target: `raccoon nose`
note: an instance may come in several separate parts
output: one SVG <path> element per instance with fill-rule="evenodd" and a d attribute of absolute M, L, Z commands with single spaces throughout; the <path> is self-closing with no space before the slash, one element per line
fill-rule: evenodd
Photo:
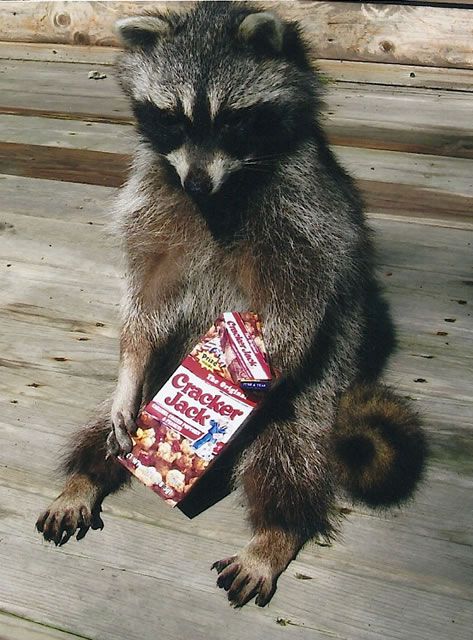
<path fill-rule="evenodd" d="M 189 172 L 183 184 L 184 190 L 192 196 L 201 196 L 210 194 L 213 187 L 210 177 L 203 169 L 194 169 Z"/>

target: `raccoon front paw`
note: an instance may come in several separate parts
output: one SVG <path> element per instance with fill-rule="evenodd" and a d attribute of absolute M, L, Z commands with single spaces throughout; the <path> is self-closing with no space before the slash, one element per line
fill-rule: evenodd
<path fill-rule="evenodd" d="M 277 575 L 272 571 L 270 563 L 256 557 L 249 551 L 244 550 L 241 554 L 220 560 L 212 564 L 212 569 L 216 569 L 218 573 L 217 586 L 228 592 L 228 599 L 234 607 L 242 607 L 256 596 L 255 603 L 261 607 L 267 605 L 271 599 L 276 589 Z"/>
<path fill-rule="evenodd" d="M 85 536 L 90 528 L 96 530 L 98 529 L 103 530 L 104 524 L 100 516 L 101 506 L 97 505 L 92 508 L 84 501 L 71 499 L 61 495 L 53 502 L 47 510 L 40 515 L 36 523 L 36 528 L 43 536 L 46 541 L 52 541 L 57 546 L 62 546 L 77 532 L 76 539 L 79 540 Z"/>

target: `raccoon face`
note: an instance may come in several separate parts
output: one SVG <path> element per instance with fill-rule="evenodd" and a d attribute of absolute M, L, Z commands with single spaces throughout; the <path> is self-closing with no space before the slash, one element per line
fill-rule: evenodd
<path fill-rule="evenodd" d="M 280 159 L 296 147 L 313 127 L 316 99 L 315 76 L 310 70 L 304 46 L 294 25 L 284 23 L 273 14 L 261 12 L 247 4 L 219 2 L 201 2 L 188 14 L 147 15 L 118 21 L 117 29 L 127 49 L 117 64 L 119 76 L 123 88 L 130 98 L 140 134 L 168 166 L 177 184 L 196 200 L 203 200 L 241 187 L 244 182 L 254 183 L 268 175 Z"/>

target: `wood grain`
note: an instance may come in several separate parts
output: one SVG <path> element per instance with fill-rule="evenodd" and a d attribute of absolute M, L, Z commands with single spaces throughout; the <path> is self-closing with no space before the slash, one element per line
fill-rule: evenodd
<path fill-rule="evenodd" d="M 125 179 L 128 157 L 124 155 L 105 152 L 100 152 L 81 149 L 69 149 L 44 146 L 0 142 L 0 172 L 27 177 L 42 178 L 71 182 L 87 183 L 104 186 L 120 186 Z"/>
<path fill-rule="evenodd" d="M 473 157 L 473 135 L 469 124 L 472 99 L 471 93 L 466 93 L 416 88 L 348 83 L 340 83 L 328 89 L 325 100 L 326 106 L 326 126 L 330 141 L 334 144 L 419 153 L 469 158 Z"/>
<path fill-rule="evenodd" d="M 314 66 L 331 80 L 339 82 L 355 82 L 373 84 L 403 86 L 471 92 L 473 85 L 473 70 L 449 68 L 343 60 L 314 59 Z M 9 60 L 66 63 L 79 63 L 112 67 L 120 49 L 112 47 L 65 45 L 42 43 L 0 42 L 0 60 Z"/>
<path fill-rule="evenodd" d="M 84 639 L 84 636 L 78 636 L 50 626 L 50 625 L 40 623 L 11 614 L 0 612 L 0 631 L 2 640 L 73 640 Z"/>
<path fill-rule="evenodd" d="M 473 209 L 473 182 L 468 160 L 449 158 L 433 161 L 431 156 L 335 147 L 340 158 L 357 179 L 365 201 L 368 212 L 446 219 L 470 222 Z M 38 144 L 0 142 L 0 173 L 33 178 L 44 178 L 60 181 L 114 187 L 120 186 L 125 180 L 129 159 L 128 154 L 79 148 L 56 147 Z M 100 135 L 98 140 L 92 144 L 100 146 Z M 130 140 L 122 146 L 130 145 Z"/>
<path fill-rule="evenodd" d="M 414 502 L 401 512 L 380 516 L 358 507 L 346 518 L 342 540 L 329 549 L 310 544 L 281 578 L 277 594 L 267 610 L 250 606 L 237 612 L 229 608 L 209 569 L 213 559 L 233 553 L 249 538 L 239 494 L 234 494 L 191 522 L 162 502 L 142 485 L 109 499 L 104 507 L 105 531 L 93 532 L 80 543 L 73 541 L 60 550 L 41 543 L 33 529 L 33 521 L 61 486 L 53 468 L 69 434 L 86 419 L 93 408 L 113 387 L 117 361 L 117 334 L 120 279 L 116 249 L 104 233 L 107 207 L 114 190 L 98 186 L 0 175 L 2 190 L 0 248 L 0 351 L 2 355 L 0 441 L 0 560 L 2 568 L 0 599 L 7 618 L 0 616 L 0 636 L 15 640 L 86 637 L 92 640 L 127 640 L 131 637 L 147 638 L 158 632 L 163 640 L 182 638 L 220 640 L 223 627 L 229 640 L 261 638 L 319 640 L 436 639 L 467 640 L 473 624 L 471 559 L 471 497 L 473 473 L 470 370 L 473 339 L 470 311 L 472 231 L 439 228 L 413 222 L 374 221 L 383 281 L 400 331 L 400 351 L 390 364 L 387 379 L 415 402 L 424 414 L 434 453 L 428 479 Z M 412 382 L 420 374 L 428 381 L 421 386 Z M 443 318 L 455 316 L 456 322 L 446 326 Z M 447 326 L 447 338 L 436 333 Z M 311 580 L 299 580 L 295 574 L 310 576 Z"/>
<path fill-rule="evenodd" d="M 468 561 L 469 545 L 455 543 L 455 528 L 442 532 L 444 521 L 436 521 L 429 516 L 432 509 L 443 516 L 448 527 L 451 521 L 448 517 L 467 495 L 467 489 L 457 485 L 441 488 L 439 481 L 431 483 L 422 501 L 401 516 L 401 523 L 353 513 L 345 528 L 347 537 L 345 550 L 308 548 L 280 581 L 280 587 L 270 608 L 259 612 L 255 607 L 236 612 L 229 609 L 221 593 L 216 593 L 209 567 L 216 553 L 230 554 L 240 542 L 241 519 L 229 506 L 219 511 L 220 526 L 212 533 L 212 520 L 198 534 L 189 523 L 186 531 L 134 520 L 108 512 L 105 530 L 61 550 L 42 545 L 24 525 L 24 517 L 31 521 L 44 498 L 33 491 L 1 487 L 5 515 L 2 531 L 8 546 L 3 545 L 0 552 L 7 579 L 0 588 L 2 600 L 10 610 L 94 638 L 127 638 L 133 631 L 146 638 L 154 616 L 161 618 L 160 636 L 168 640 L 184 629 L 193 629 L 192 638 L 220 638 L 219 628 L 209 623 L 209 617 L 229 626 L 227 636 L 236 640 L 242 632 L 249 638 L 261 638 L 262 632 L 276 638 L 374 638 L 384 637 L 401 640 L 406 637 L 424 640 L 426 629 L 433 638 L 442 638 L 442 632 L 448 624 L 452 638 L 468 638 L 468 625 L 471 620 L 471 586 L 463 564 Z M 41 578 L 43 574 L 57 576 L 44 591 Z M 276 621 L 280 617 L 293 623 L 282 630 Z M 311 576 L 312 581 L 297 580 L 295 573 Z M 103 600 L 121 605 L 103 607 Z M 169 616 L 169 607 L 180 612 L 175 616 Z M 147 544 L 132 544 L 137 536 Z M 314 602 L 324 601 L 314 614 Z M 402 624 L 396 615 L 402 606 Z M 206 615 L 194 614 L 204 606 Z M 12 563 L 11 554 L 17 554 L 17 563 Z M 156 516 L 162 511 L 155 502 Z M 17 593 L 23 594 L 21 600 L 14 598 Z M 438 564 L 431 561 L 432 556 L 438 558 Z"/>
<path fill-rule="evenodd" d="M 471 42 L 472 14 L 468 9 L 454 9 L 446 7 L 413 6 L 408 3 L 386 4 L 345 2 L 272 2 L 269 7 L 276 8 L 285 18 L 301 20 L 307 38 L 314 48 L 316 56 L 320 58 L 375 61 L 443 67 L 473 68 L 473 51 Z M 2 3 L 3 16 L 0 31 L 0 41 L 47 42 L 82 45 L 117 45 L 113 33 L 113 24 L 118 17 L 141 12 L 148 4 L 144 2 L 47 2 L 29 3 L 8 1 Z M 176 10 L 176 3 L 156 2 L 152 5 L 161 8 L 172 6 Z M 182 10 L 193 4 L 183 1 L 178 8 Z"/>
<path fill-rule="evenodd" d="M 315 61 L 316 67 L 330 79 L 339 82 L 362 83 L 380 85 L 434 89 L 446 89 L 454 91 L 462 91 L 471 92 L 473 87 L 473 71 L 469 69 L 457 69 L 398 64 L 379 63 L 373 62 L 361 62 L 345 60 L 325 60 L 321 59 Z M 97 48 L 100 52 L 106 50 Z"/>
<path fill-rule="evenodd" d="M 472 97 L 470 92 L 426 89 L 419 87 L 400 87 L 346 81 L 328 84 L 325 99 L 324 123 L 332 143 L 342 145 L 469 158 L 473 158 L 473 134 L 470 127 Z M 109 67 L 96 67 L 108 76 L 100 81 L 88 80 L 88 72 L 91 67 L 87 64 L 49 63 L 29 61 L 3 61 L 0 77 L 0 114 L 28 115 L 97 122 L 131 123 L 131 116 L 127 101 L 120 92 Z"/>
<path fill-rule="evenodd" d="M 3 63 L 0 78 L 0 164 L 6 173 L 0 175 L 0 534 L 0 638 L 11 640 L 127 640 L 134 638 L 220 640 L 223 632 L 228 640 L 271 638 L 297 640 L 406 640 L 469 640 L 473 624 L 472 533 L 473 446 L 472 427 L 473 324 L 471 318 L 473 282 L 471 209 L 472 185 L 470 162 L 460 156 L 471 154 L 471 98 L 468 74 L 451 79 L 460 90 L 427 91 L 422 86 L 397 88 L 405 69 L 382 71 L 381 66 L 358 62 L 347 72 L 339 67 L 340 84 L 329 84 L 327 115 L 331 137 L 360 147 L 339 146 L 334 151 L 361 182 L 370 211 L 384 211 L 382 218 L 371 216 L 380 264 L 379 274 L 399 330 L 399 349 L 389 364 L 385 379 L 408 397 L 423 414 L 431 446 L 430 469 L 425 483 L 414 502 L 398 513 L 375 514 L 364 508 L 352 509 L 343 528 L 343 539 L 330 548 L 310 544 L 282 577 L 272 605 L 262 611 L 251 605 L 238 612 L 229 608 L 208 567 L 215 559 L 235 552 L 249 539 L 241 496 L 237 492 L 191 522 L 168 507 L 141 484 L 105 502 L 105 529 L 59 550 L 41 543 L 32 527 L 36 516 L 61 489 L 54 468 L 70 434 L 88 418 L 94 407 L 114 389 L 118 357 L 118 308 L 122 270 L 115 240 L 108 234 L 108 213 L 116 189 L 99 184 L 119 184 L 132 143 L 131 126 L 110 123 L 131 121 L 105 66 L 108 79 L 95 83 L 85 79 L 93 59 L 83 56 L 84 64 Z M 445 75 L 435 72 L 425 82 L 447 82 Z M 1 115 L 3 108 L 17 115 Z"/>
<path fill-rule="evenodd" d="M 61 412 L 72 409 L 77 421 L 86 420 L 93 406 L 98 403 L 112 390 L 117 366 L 117 307 L 119 292 L 118 260 L 111 241 L 104 233 L 104 216 L 113 190 L 92 186 L 4 176 L 2 180 L 4 234 L 0 242 L 3 259 L 0 319 L 4 331 L 0 339 L 4 381 L 11 401 L 3 411 L 4 420 L 28 419 L 39 400 L 42 404 L 42 414 L 35 419 L 35 430 L 59 435 L 65 431 Z M 470 314 L 471 246 L 473 231 L 457 230 L 383 220 L 372 220 L 377 236 L 379 255 L 382 261 L 381 278 L 392 303 L 402 349 L 389 368 L 388 379 L 407 395 L 414 395 L 422 408 L 429 414 L 435 428 L 434 447 L 436 459 L 473 473 L 473 453 L 468 433 L 471 420 L 469 371 L 473 329 Z M 412 384 L 418 376 L 427 379 L 424 385 Z M 441 330 L 449 332 L 447 337 L 436 335 Z M 444 321 L 451 317 L 457 319 L 453 325 Z M 56 392 L 58 384 L 63 384 L 61 395 Z M 418 354 L 429 354 L 433 357 L 427 360 Z M 467 305 L 459 305 L 458 300 L 467 300 Z M 88 407 L 83 404 L 83 397 L 88 397 Z"/>

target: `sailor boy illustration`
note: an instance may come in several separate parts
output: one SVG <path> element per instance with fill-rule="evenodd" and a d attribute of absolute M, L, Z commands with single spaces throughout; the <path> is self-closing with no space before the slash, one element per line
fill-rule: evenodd
<path fill-rule="evenodd" d="M 227 430 L 227 427 L 223 425 L 222 426 L 214 420 L 210 420 L 210 424 L 211 426 L 207 433 L 197 440 L 193 442 L 193 448 L 197 450 L 207 444 L 211 445 L 215 444 L 222 439 Z"/>

